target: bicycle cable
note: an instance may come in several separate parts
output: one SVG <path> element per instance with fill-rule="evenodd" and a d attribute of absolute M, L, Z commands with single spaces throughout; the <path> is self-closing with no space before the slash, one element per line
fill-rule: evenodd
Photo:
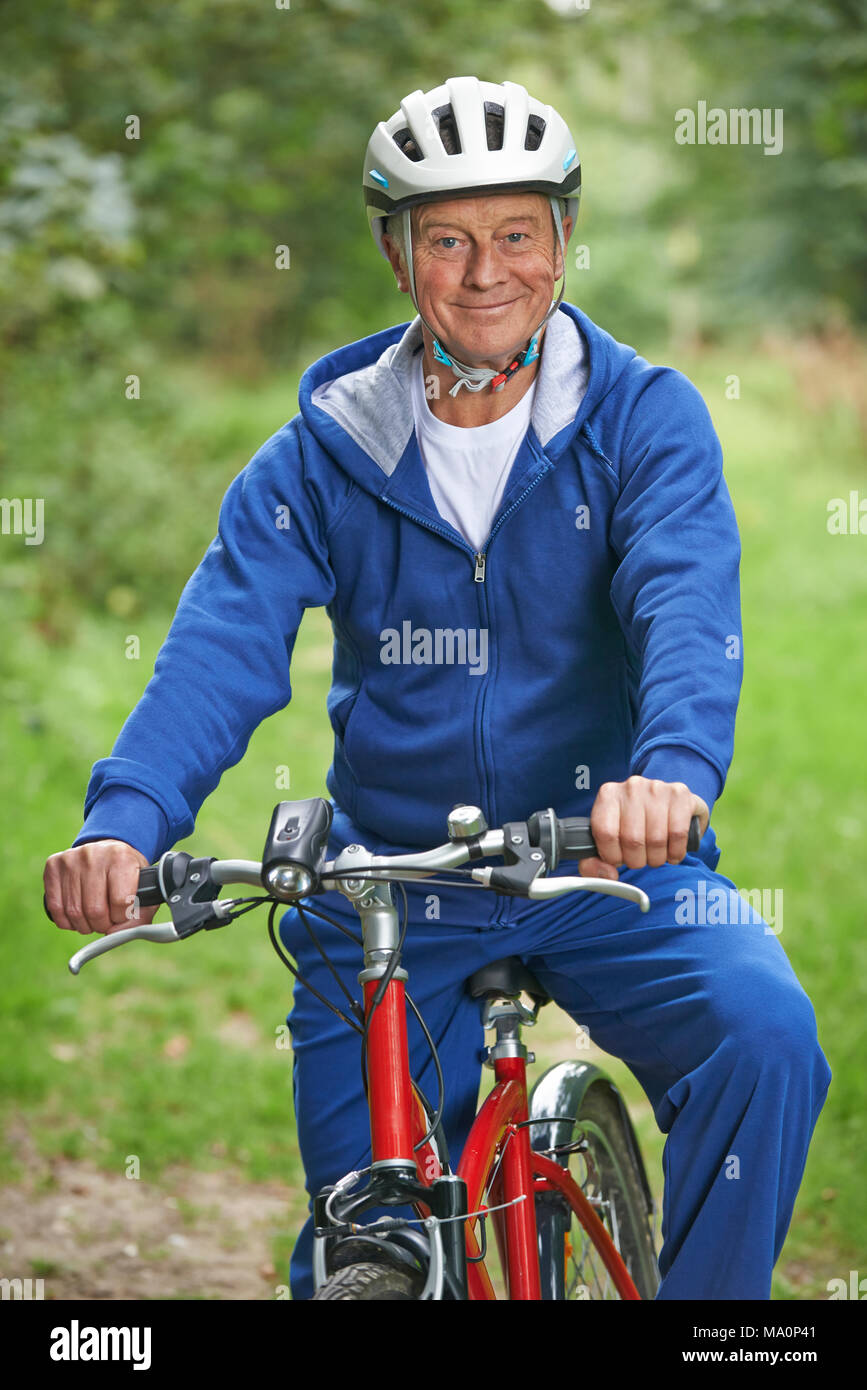
<path fill-rule="evenodd" d="M 351 1028 L 363 1036 L 363 1029 L 353 1020 L 347 1017 L 343 1012 L 316 989 L 292 964 L 278 942 L 274 930 L 274 917 L 278 908 L 286 905 L 279 900 L 274 899 L 269 913 L 268 924 L 268 931 L 271 942 L 278 957 L 294 977 L 327 1007 Z"/>
<path fill-rule="evenodd" d="M 363 1023 L 364 1011 L 360 1004 L 354 999 L 352 994 L 338 973 L 333 963 L 328 957 L 308 920 L 308 913 L 300 901 L 295 904 L 302 922 L 319 954 L 345 996 L 350 1006 L 350 1010 L 356 1019 Z"/>
<path fill-rule="evenodd" d="M 444 880 L 452 886 L 488 890 L 486 885 L 470 879 L 475 869 L 459 866 L 435 868 L 429 874 L 413 865 L 395 865 L 394 868 L 407 870 L 408 874 L 406 878 L 393 877 L 392 868 L 390 864 L 333 871 L 323 876 L 326 882 L 340 878 L 363 878 L 378 882 L 406 883 L 443 881 L 433 876 L 444 874 L 458 875 L 457 880 Z"/>
<path fill-rule="evenodd" d="M 430 1124 L 428 1132 L 414 1147 L 414 1152 L 420 1149 L 441 1131 L 437 1139 L 438 1148 L 442 1146 L 443 1152 L 440 1156 L 443 1171 L 449 1171 L 449 1155 L 444 1133 L 441 1129 L 441 1124 L 444 1107 L 445 1092 L 444 1079 L 440 1061 L 434 1041 L 424 1020 L 414 1001 L 407 991 L 405 996 L 421 1028 L 429 1047 L 436 1074 L 438 1090 L 438 1101 L 436 1110 L 431 1119 L 431 1108 L 417 1083 L 413 1082 L 423 1099 L 428 1113 Z"/>
<path fill-rule="evenodd" d="M 308 920 L 308 914 L 318 917 L 334 926 L 357 945 L 363 945 L 362 939 L 320 908 L 309 906 L 305 908 L 299 899 L 294 905 L 311 940 L 345 996 L 356 1019 L 363 1021 L 361 1026 L 330 1001 L 293 966 L 275 933 L 274 920 L 278 907 L 287 905 L 269 896 L 237 900 L 244 904 L 240 911 L 231 913 L 233 919 L 266 902 L 271 903 L 268 920 L 269 938 L 277 956 L 298 982 L 306 988 L 332 1012 L 361 1036 L 361 1068 L 365 1098 L 369 1100 L 369 1087 L 367 1071 L 367 1054 L 369 1031 L 373 1016 L 399 965 L 408 927 L 409 915 L 408 897 L 402 880 L 393 880 L 400 889 L 403 901 L 398 944 L 378 985 L 367 1014 L 352 996 L 321 944 Z M 445 1100 L 445 1083 L 438 1052 L 430 1031 L 412 997 L 406 991 L 405 998 L 418 1022 L 433 1061 L 438 1091 L 437 1106 L 433 1107 L 420 1086 L 414 1079 L 410 1079 L 429 1121 L 427 1132 L 412 1148 L 415 1153 L 436 1138 L 440 1166 L 444 1172 L 450 1171 L 448 1148 L 441 1126 Z M 354 876 L 341 872 L 337 877 Z"/>
<path fill-rule="evenodd" d="M 219 925 L 228 925 L 228 922 L 233 920 L 253 910 L 257 907 L 265 903 L 275 901 L 270 895 L 262 895 L 264 896 L 236 899 L 232 900 L 233 906 L 230 914 L 225 923 L 219 923 Z M 237 912 L 235 909 L 235 905 L 243 904 Z"/>

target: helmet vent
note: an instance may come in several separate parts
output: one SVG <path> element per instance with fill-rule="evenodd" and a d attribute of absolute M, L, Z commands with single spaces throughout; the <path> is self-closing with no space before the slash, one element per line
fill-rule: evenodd
<path fill-rule="evenodd" d="M 459 134 L 452 107 L 450 103 L 433 110 L 431 114 L 434 121 L 436 122 L 440 138 L 446 153 L 450 155 L 462 153 Z"/>
<path fill-rule="evenodd" d="M 487 101 L 484 103 L 486 138 L 488 150 L 501 150 L 503 146 L 505 112 L 503 105 Z"/>
<path fill-rule="evenodd" d="M 539 149 L 546 126 L 546 121 L 542 118 L 536 115 L 530 115 L 528 119 L 527 127 L 524 144 L 524 150 L 534 150 Z"/>
<path fill-rule="evenodd" d="M 419 162 L 423 159 L 423 155 L 416 142 L 409 128 L 404 128 L 394 134 L 393 138 L 395 143 L 404 155 L 413 162 Z"/>

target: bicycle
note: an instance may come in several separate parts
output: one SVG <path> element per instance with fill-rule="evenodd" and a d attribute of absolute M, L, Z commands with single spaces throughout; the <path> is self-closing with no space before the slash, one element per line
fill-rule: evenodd
<path fill-rule="evenodd" d="M 496 1295 L 486 1260 L 491 1222 L 509 1300 L 653 1299 L 659 1284 L 654 1230 L 656 1211 L 635 1132 L 622 1096 L 609 1076 L 594 1063 L 562 1061 L 545 1072 L 528 1095 L 525 1065 L 535 1060 L 522 1041 L 521 1028 L 534 1023 L 549 995 L 518 957 L 508 957 L 476 972 L 466 983 L 472 997 L 484 1000 L 482 1023 L 496 1035 L 484 1061 L 494 1071 L 495 1085 L 478 1111 L 456 1171 L 452 1169 L 443 1128 L 444 1080 L 433 1041 L 408 992 L 400 956 L 409 920 L 405 883 L 449 873 L 500 894 L 542 899 L 574 891 L 596 891 L 630 900 L 646 913 L 651 903 L 643 891 L 625 881 L 554 875 L 559 864 L 597 854 L 587 817 L 559 819 L 551 808 L 491 831 L 478 807 L 457 805 L 448 816 L 448 842 L 429 851 L 379 857 L 352 843 L 331 862 L 324 859 L 332 818 L 330 802 L 314 798 L 275 806 L 261 861 L 202 859 L 171 850 L 140 873 L 137 905 L 168 904 L 172 922 L 125 928 L 83 946 L 68 962 L 73 975 L 94 957 L 137 939 L 165 943 L 224 926 L 264 903 L 270 903 L 268 934 L 283 963 L 306 985 L 274 935 L 275 912 L 286 903 L 347 929 L 302 901 L 337 886 L 361 918 L 361 937 L 347 931 L 363 950 L 363 1006 L 350 1001 L 350 1015 L 315 993 L 361 1035 L 362 1065 L 371 1119 L 371 1164 L 323 1189 L 314 1197 L 314 1300 L 492 1300 Z M 440 1094 L 434 1106 L 410 1077 L 406 1006 L 413 1010 L 432 1052 Z M 265 887 L 265 896 L 220 900 L 218 892 L 228 883 Z M 358 1220 L 373 1207 L 412 1208 L 414 1216 Z M 400 924 L 390 884 L 400 885 L 405 910 Z M 467 861 L 500 857 L 503 866 L 463 868 Z M 699 822 L 692 818 L 688 852 L 698 849 Z"/>

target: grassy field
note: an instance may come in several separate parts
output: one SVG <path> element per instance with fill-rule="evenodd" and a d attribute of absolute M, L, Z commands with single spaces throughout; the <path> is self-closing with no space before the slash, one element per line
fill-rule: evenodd
<path fill-rule="evenodd" d="M 232 1172 L 239 1184 L 284 1183 L 287 1191 L 287 1229 L 273 1240 L 274 1284 L 285 1278 L 285 1260 L 303 1207 L 302 1178 L 292 1118 L 291 1053 L 275 1044 L 289 1004 L 291 980 L 273 956 L 260 915 L 173 948 L 135 946 L 99 961 L 73 980 L 65 961 L 81 940 L 55 930 L 41 914 L 41 874 L 45 858 L 76 835 L 89 765 L 108 752 L 115 733 L 145 684 L 171 613 L 77 613 L 71 642 L 48 641 L 26 617 L 26 594 L 19 590 L 0 661 L 0 732 L 5 751 L 0 776 L 6 826 L 0 947 L 2 1122 L 0 1177 L 5 1192 L 49 1193 L 64 1163 L 118 1176 L 137 1157 L 142 1181 L 171 1194 L 183 1172 Z M 867 489 L 853 368 L 864 361 L 852 344 L 813 351 L 768 341 L 759 349 L 730 344 L 675 361 L 701 388 L 721 436 L 743 542 L 744 680 L 733 767 L 714 817 L 723 871 L 743 888 L 783 889 L 786 915 L 780 939 L 817 1011 L 820 1037 L 835 1079 L 815 1136 L 792 1228 L 774 1279 L 776 1299 L 826 1297 L 827 1280 L 867 1266 L 867 1202 L 860 1161 L 865 1142 L 863 1067 L 867 938 L 860 872 L 867 821 L 867 743 L 862 707 L 867 683 L 867 537 L 828 534 L 828 499 Z M 271 808 L 279 798 L 322 794 L 331 748 L 324 706 L 332 642 L 323 611 L 307 613 L 295 652 L 292 705 L 259 728 L 242 763 L 226 774 L 184 847 L 215 855 L 259 856 Z M 286 415 L 287 382 L 232 388 L 201 375 L 189 378 L 188 433 L 215 431 L 228 419 L 241 444 L 236 470 Z M 661 1195 L 661 1137 L 639 1085 L 617 1059 L 601 1058 L 630 1100 L 657 1195 Z M 551 1007 L 530 1041 L 541 1064 L 575 1054 L 574 1025 Z M 15 1254 L 24 1276 L 52 1262 L 19 1244 Z M 140 659 L 125 659 L 125 638 L 140 636 Z M 290 792 L 275 785 L 275 768 L 291 767 Z M 732 373 L 739 377 L 739 398 L 725 394 Z M 0 1210 L 0 1250 L 11 1228 Z"/>

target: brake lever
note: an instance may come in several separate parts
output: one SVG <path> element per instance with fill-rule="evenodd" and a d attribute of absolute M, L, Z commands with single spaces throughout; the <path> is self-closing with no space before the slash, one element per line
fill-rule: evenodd
<path fill-rule="evenodd" d="M 528 887 L 527 896 L 536 899 L 552 898 L 573 891 L 594 891 L 628 900 L 638 905 L 643 914 L 649 911 L 651 903 L 647 894 L 635 885 L 626 882 L 586 876 L 574 877 L 557 876 L 548 878 L 537 878 Z"/>
<path fill-rule="evenodd" d="M 128 928 L 102 936 L 97 940 L 86 944 L 69 959 L 68 968 L 73 975 L 77 975 L 84 964 L 97 956 L 131 941 L 139 939 L 162 943 L 174 942 L 181 939 L 173 923 L 169 922 Z"/>
<path fill-rule="evenodd" d="M 181 924 L 170 922 L 125 929 L 105 935 L 100 939 L 81 948 L 70 960 L 68 964 L 71 973 L 78 974 L 81 966 L 98 955 L 134 940 L 145 940 L 160 943 L 167 943 L 182 940 L 203 928 L 207 931 L 222 927 L 235 919 L 233 915 L 238 899 L 212 900 L 198 905 L 195 921 L 188 914 Z"/>

